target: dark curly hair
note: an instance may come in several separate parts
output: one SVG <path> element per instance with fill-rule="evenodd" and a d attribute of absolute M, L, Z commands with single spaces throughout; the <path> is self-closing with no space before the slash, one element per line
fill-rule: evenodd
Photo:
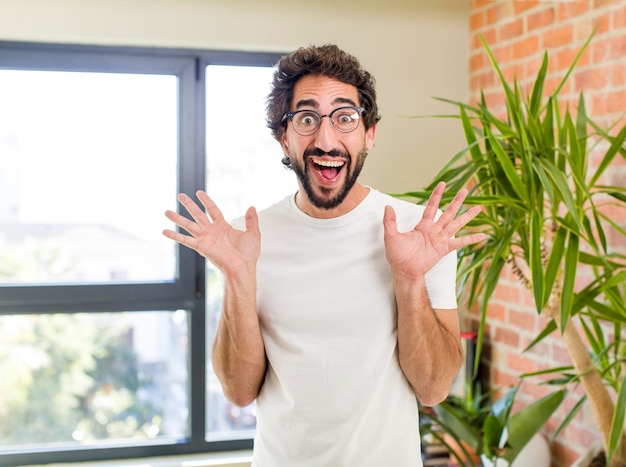
<path fill-rule="evenodd" d="M 267 125 L 271 130 L 273 137 L 280 143 L 286 129 L 286 122 L 282 121 L 284 114 L 290 111 L 294 88 L 299 79 L 307 75 L 320 75 L 329 77 L 357 88 L 360 104 L 365 109 L 362 120 L 366 130 L 375 125 L 380 119 L 376 99 L 375 80 L 373 76 L 361 66 L 356 58 L 332 44 L 301 48 L 281 58 L 277 65 L 277 69 L 274 75 L 270 93 L 267 98 Z M 288 160 L 283 159 L 283 164 L 289 166 Z"/>

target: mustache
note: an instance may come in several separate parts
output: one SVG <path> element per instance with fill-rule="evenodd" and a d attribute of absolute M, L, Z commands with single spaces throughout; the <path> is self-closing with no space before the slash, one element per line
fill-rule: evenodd
<path fill-rule="evenodd" d="M 321 156 L 328 155 L 332 157 L 341 157 L 350 158 L 349 154 L 338 150 L 324 151 L 316 147 L 306 149 L 304 153 L 304 157 L 313 156 Z"/>

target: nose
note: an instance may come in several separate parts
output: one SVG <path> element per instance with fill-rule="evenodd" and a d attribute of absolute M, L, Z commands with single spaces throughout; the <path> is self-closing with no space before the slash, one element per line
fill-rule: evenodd
<path fill-rule="evenodd" d="M 336 149 L 336 144 L 337 132 L 332 126 L 330 118 L 328 116 L 324 116 L 321 120 L 320 126 L 314 135 L 315 146 L 322 150 L 326 152 L 330 152 L 331 150 Z"/>

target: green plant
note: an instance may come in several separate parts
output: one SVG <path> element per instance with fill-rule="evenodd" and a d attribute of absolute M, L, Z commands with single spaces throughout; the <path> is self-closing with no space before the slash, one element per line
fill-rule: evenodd
<path fill-rule="evenodd" d="M 426 190 L 398 195 L 422 201 L 426 199 L 436 183 L 445 181 L 451 194 L 464 187 L 471 189 L 466 204 L 484 206 L 483 211 L 469 226 L 487 233 L 487 240 L 478 247 L 467 247 L 459 252 L 459 278 L 470 305 L 480 304 L 478 351 L 483 341 L 489 300 L 506 264 L 531 293 L 538 311 L 550 322 L 530 346 L 557 332 L 562 337 L 572 358 L 573 368 L 551 368 L 543 373 L 554 373 L 553 383 L 582 384 L 595 416 L 611 466 L 625 465 L 626 461 L 626 440 L 624 432 L 626 405 L 626 344 L 623 339 L 626 322 L 626 256 L 611 246 L 610 236 L 625 237 L 626 231 L 620 221 L 626 218 L 626 186 L 610 185 L 607 170 L 619 158 L 625 158 L 626 126 L 604 129 L 587 115 L 582 92 L 574 111 L 560 105 L 559 94 L 590 41 L 590 37 L 554 91 L 547 95 L 544 88 L 548 65 L 547 51 L 529 94 L 525 95 L 517 81 L 508 83 L 487 44 L 482 42 L 501 82 L 506 101 L 506 115 L 499 116 L 489 108 L 483 95 L 477 106 L 441 99 L 456 106 L 468 146 L 452 158 Z M 590 349 L 584 342 L 579 329 L 586 335 Z M 617 395 L 615 404 L 610 391 Z"/>
<path fill-rule="evenodd" d="M 468 387 L 465 397 L 450 396 L 443 402 L 429 410 L 422 409 L 420 426 L 422 434 L 430 434 L 447 447 L 450 453 L 460 465 L 467 465 L 467 459 L 486 458 L 496 465 L 497 459 L 503 459 L 510 463 L 516 458 L 524 447 L 539 431 L 562 401 L 565 395 L 564 390 L 551 393 L 517 412 L 512 413 L 515 396 L 519 389 L 519 385 L 510 388 L 500 399 L 492 401 L 492 393 L 482 393 L 479 386 Z"/>

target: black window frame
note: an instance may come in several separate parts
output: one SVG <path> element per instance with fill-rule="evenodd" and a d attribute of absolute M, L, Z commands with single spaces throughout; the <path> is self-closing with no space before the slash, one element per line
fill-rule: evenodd
<path fill-rule="evenodd" d="M 133 445 L 126 443 L 103 447 L 44 448 L 40 450 L 16 450 L 0 454 L 0 465 L 16 466 L 34 464 L 112 460 L 251 449 L 252 439 L 206 440 L 206 333 L 205 260 L 191 250 L 177 246 L 178 268 L 175 281 L 169 282 L 146 283 L 59 285 L 0 285 L 0 315 L 86 312 L 170 310 L 182 309 L 189 310 L 189 367 L 190 435 L 189 440 L 168 444 L 161 443 Z M 177 187 L 180 192 L 192 193 L 205 187 L 205 69 L 209 65 L 252 66 L 273 66 L 283 53 L 267 52 L 88 45 L 0 41 L 0 69 L 22 70 L 164 74 L 177 76 L 179 97 L 178 120 L 179 137 Z"/>

